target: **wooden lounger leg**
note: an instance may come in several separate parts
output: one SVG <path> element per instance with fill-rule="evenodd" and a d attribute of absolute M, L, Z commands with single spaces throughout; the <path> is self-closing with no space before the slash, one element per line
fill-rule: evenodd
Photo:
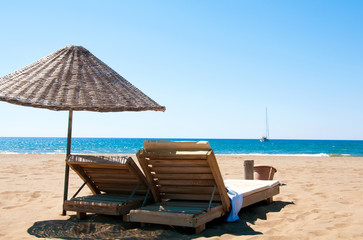
<path fill-rule="evenodd" d="M 87 214 L 84 212 L 77 212 L 77 218 L 80 220 L 85 219 Z"/>
<path fill-rule="evenodd" d="M 203 224 L 198 226 L 195 228 L 196 235 L 197 234 L 201 233 L 205 228 L 206 226 L 206 224 Z"/>
<path fill-rule="evenodd" d="M 130 214 L 124 214 L 122 217 L 124 222 L 130 222 Z"/>
<path fill-rule="evenodd" d="M 265 200 L 266 204 L 269 204 L 273 202 L 273 197 L 269 197 L 271 198 L 268 198 Z"/>

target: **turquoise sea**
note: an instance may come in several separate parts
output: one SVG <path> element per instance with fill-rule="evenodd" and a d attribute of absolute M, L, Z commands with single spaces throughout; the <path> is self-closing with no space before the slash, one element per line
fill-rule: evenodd
<path fill-rule="evenodd" d="M 305 155 L 328 156 L 344 155 L 363 156 L 363 140 L 271 140 L 268 142 L 261 142 L 257 139 L 149 139 L 148 140 L 196 141 L 201 140 L 208 141 L 216 154 L 240 154 L 263 155 Z M 72 153 L 85 154 L 135 154 L 143 145 L 144 138 L 72 138 Z M 47 154 L 54 153 L 63 155 L 66 151 L 66 138 L 45 138 L 11 137 L 0 137 L 0 153 L 5 154 L 16 154 L 27 153 L 34 154 L 38 153 Z"/>

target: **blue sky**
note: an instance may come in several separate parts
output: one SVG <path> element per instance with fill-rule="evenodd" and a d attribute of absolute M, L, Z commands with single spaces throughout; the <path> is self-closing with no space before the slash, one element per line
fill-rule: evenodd
<path fill-rule="evenodd" d="M 1 1 L 0 18 L 1 29 L 0 48 L 0 77 L 13 72 L 67 45 L 82 45 L 137 87 L 161 105 L 166 106 L 166 112 L 133 112 L 111 113 L 74 112 L 73 136 L 79 137 L 228 138 L 260 138 L 265 132 L 265 107 L 269 112 L 270 137 L 277 139 L 363 139 L 363 1 L 266 1 L 191 1 L 64 1 Z M 24 107 L 0 101 L 0 136 L 25 136 L 66 137 L 68 113 Z"/>

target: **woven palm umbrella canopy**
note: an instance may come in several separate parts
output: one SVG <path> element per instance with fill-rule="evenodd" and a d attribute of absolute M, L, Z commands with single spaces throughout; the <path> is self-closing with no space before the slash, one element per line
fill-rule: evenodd
<path fill-rule="evenodd" d="M 15 104 L 59 111 L 64 110 L 69 111 L 68 137 L 67 144 L 67 158 L 70 154 L 71 148 L 72 117 L 74 111 L 116 112 L 127 111 L 144 111 L 148 110 L 161 111 L 165 111 L 165 107 L 159 105 L 154 101 L 96 57 L 86 49 L 80 46 L 67 46 L 15 72 L 0 78 L 0 100 Z M 67 164 L 66 166 L 64 200 L 67 200 L 68 188 L 68 175 L 69 169 Z"/>

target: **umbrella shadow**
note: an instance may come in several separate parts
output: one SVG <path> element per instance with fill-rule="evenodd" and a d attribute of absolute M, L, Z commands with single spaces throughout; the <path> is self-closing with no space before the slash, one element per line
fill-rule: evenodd
<path fill-rule="evenodd" d="M 220 236 L 224 234 L 228 234 L 237 236 L 254 235 L 259 235 L 264 234 L 255 230 L 248 225 L 254 224 L 259 219 L 266 220 L 266 215 L 270 212 L 280 212 L 286 206 L 294 203 L 290 202 L 276 201 L 268 205 L 261 203 L 254 204 L 241 210 L 239 214 L 240 220 L 233 223 L 228 223 L 224 221 L 224 217 L 216 219 L 208 223 L 206 230 L 199 234 L 195 234 L 194 229 L 182 227 L 176 227 L 164 225 L 151 224 L 141 227 L 139 223 L 124 222 L 121 218 L 117 217 L 101 215 L 89 215 L 87 219 L 80 221 L 73 214 L 68 220 L 51 220 L 35 222 L 27 231 L 29 234 L 39 238 L 48 238 L 74 240 L 83 239 L 87 240 L 110 239 L 126 239 L 130 240 L 137 239 L 193 239 L 197 237 L 211 237 Z"/>
<path fill-rule="evenodd" d="M 47 238 L 72 239 L 114 239 L 118 238 L 127 239 L 138 239 L 135 237 L 127 236 L 127 231 L 130 230 L 135 229 L 139 226 L 136 224 L 125 222 L 118 218 L 110 216 L 96 215 L 89 215 L 87 219 L 81 221 L 76 218 L 76 216 L 72 216 L 66 220 L 51 220 L 35 222 L 27 231 L 29 234 L 39 238 Z"/>
<path fill-rule="evenodd" d="M 130 240 L 143 239 L 147 240 L 156 239 L 190 239 L 190 237 L 177 232 L 168 226 L 158 225 L 149 226 L 141 228 L 139 223 L 135 223 L 125 222 L 119 217 L 91 214 L 84 220 L 78 220 L 76 216 L 72 215 L 68 220 L 51 220 L 35 222 L 27 231 L 30 235 L 41 238 L 76 240 L 89 240 L 112 239 L 125 239 Z"/>

